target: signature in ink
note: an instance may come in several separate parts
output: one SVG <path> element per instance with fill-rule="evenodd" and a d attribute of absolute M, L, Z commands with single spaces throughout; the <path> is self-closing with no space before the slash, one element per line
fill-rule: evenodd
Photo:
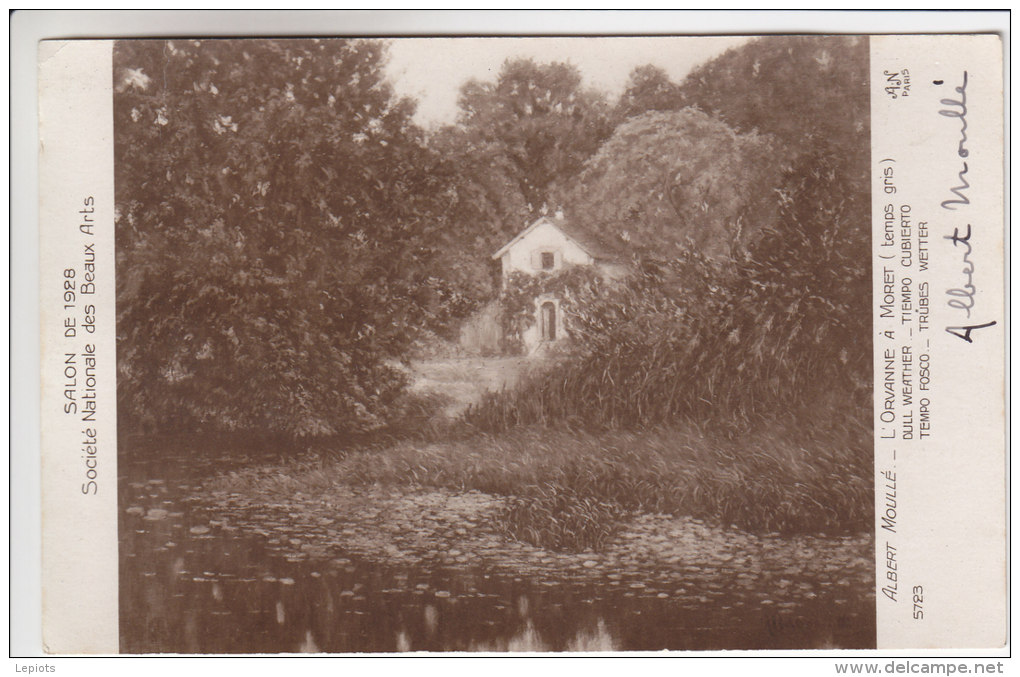
<path fill-rule="evenodd" d="M 962 286 L 946 290 L 946 294 L 952 298 L 947 302 L 949 307 L 964 311 L 968 320 L 971 316 L 971 311 L 975 304 L 974 298 L 977 292 L 977 288 L 973 283 L 973 276 L 976 268 L 970 257 L 973 250 L 970 242 L 971 234 L 971 225 L 967 224 L 966 234 L 961 235 L 958 228 L 954 228 L 954 233 L 943 238 L 952 242 L 954 247 L 962 245 L 965 249 L 962 259 L 963 265 L 961 271 L 965 277 L 965 281 Z M 970 343 L 974 342 L 971 336 L 973 331 L 995 325 L 995 320 L 984 324 L 947 327 L 947 332 Z"/>
<path fill-rule="evenodd" d="M 964 71 L 962 84 L 954 89 L 960 95 L 959 100 L 947 98 L 940 101 L 942 105 L 947 107 L 939 111 L 940 115 L 952 118 L 959 118 L 961 124 L 960 135 L 960 140 L 957 147 L 957 155 L 961 158 L 969 158 L 969 151 L 966 146 L 967 138 L 967 100 L 966 91 L 968 79 L 968 72 Z M 949 210 L 955 210 L 957 205 L 969 205 L 970 201 L 965 192 L 970 186 L 966 176 L 969 170 L 967 162 L 963 162 L 958 177 L 961 185 L 949 189 L 956 197 L 940 202 L 943 208 Z"/>
<path fill-rule="evenodd" d="M 974 296 L 977 290 L 973 283 L 974 264 L 970 257 L 972 246 L 969 241 L 971 236 L 971 224 L 967 225 L 966 235 L 961 235 L 958 228 L 954 228 L 954 233 L 943 238 L 952 241 L 954 248 L 962 244 L 965 248 L 962 259 L 964 265 L 961 271 L 964 275 L 966 281 L 963 286 L 946 290 L 947 295 L 953 297 L 947 304 L 951 307 L 964 311 L 969 319 L 974 305 Z"/>

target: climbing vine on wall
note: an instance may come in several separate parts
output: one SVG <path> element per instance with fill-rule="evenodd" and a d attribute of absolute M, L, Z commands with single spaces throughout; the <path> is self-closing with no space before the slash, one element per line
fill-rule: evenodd
<path fill-rule="evenodd" d="M 535 276 L 516 271 L 510 275 L 500 295 L 500 321 L 503 339 L 503 352 L 509 354 L 520 354 L 524 351 L 523 333 L 535 324 L 536 300 L 539 296 L 553 297 L 559 301 L 560 311 L 566 319 L 575 314 L 577 308 L 586 301 L 600 296 L 605 292 L 607 285 L 597 269 L 590 267 L 570 266 L 556 273 L 541 273 Z"/>

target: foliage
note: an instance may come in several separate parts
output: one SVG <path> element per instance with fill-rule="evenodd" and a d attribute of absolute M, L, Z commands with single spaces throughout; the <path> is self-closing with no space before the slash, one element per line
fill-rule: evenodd
<path fill-rule="evenodd" d="M 564 64 L 538 64 L 525 58 L 507 62 L 493 82 L 470 81 L 461 88 L 459 124 L 443 128 L 430 135 L 427 142 L 433 154 L 432 177 L 443 185 L 436 197 L 434 240 L 434 266 L 446 283 L 460 295 L 464 307 L 476 308 L 499 294 L 499 270 L 489 256 L 553 203 L 562 186 L 568 186 L 583 163 L 611 130 L 610 110 L 599 94 L 581 88 L 578 69 Z M 451 322 L 438 332 L 447 339 L 454 339 L 457 327 Z"/>
<path fill-rule="evenodd" d="M 755 131 L 776 136 L 793 156 L 819 149 L 840 153 L 858 172 L 858 163 L 863 159 L 863 171 L 867 171 L 867 155 L 860 152 L 862 138 L 866 146 L 869 132 L 869 55 L 867 38 L 859 36 L 768 36 L 732 49 L 689 73 L 680 87 L 687 105 L 694 105 L 743 133 Z"/>
<path fill-rule="evenodd" d="M 461 91 L 459 124 L 427 136 L 412 124 L 413 102 L 395 97 L 383 76 L 384 44 L 365 40 L 139 41 L 117 43 L 114 63 L 118 278 L 118 356 L 120 412 L 134 426 L 225 428 L 324 436 L 378 430 L 405 413 L 430 407 L 402 396 L 408 374 L 398 363 L 430 337 L 453 337 L 459 320 L 498 293 L 489 255 L 536 213 L 568 201 L 573 221 L 600 239 L 641 253 L 643 264 L 626 285 L 607 289 L 583 271 L 513 281 L 503 293 L 504 322 L 511 344 L 533 318 L 533 299 L 540 293 L 556 294 L 570 318 L 578 358 L 554 376 L 532 379 L 517 392 L 495 395 L 471 414 L 473 424 L 496 431 L 521 423 L 583 420 L 615 426 L 707 420 L 742 426 L 796 407 L 818 410 L 832 402 L 862 402 L 867 376 L 867 247 L 867 46 L 858 38 L 784 37 L 751 42 L 695 70 L 679 88 L 653 65 L 636 69 L 615 113 L 600 95 L 584 89 L 576 67 L 509 60 L 493 82 L 469 82 Z"/>
<path fill-rule="evenodd" d="M 482 142 L 459 127 L 450 126 L 431 135 L 428 142 L 437 160 L 432 169 L 435 177 L 443 183 L 444 189 L 437 197 L 436 211 L 443 228 L 436 228 L 435 267 L 452 286 L 476 307 L 498 295 L 499 264 L 490 260 L 491 255 L 521 229 L 529 219 L 531 212 L 513 177 L 514 170 L 506 156 L 494 149 L 495 142 Z M 454 331 L 444 333 L 445 338 L 453 338 Z"/>
<path fill-rule="evenodd" d="M 459 103 L 461 110 L 459 121 L 471 146 L 490 162 L 505 168 L 532 213 L 536 214 L 544 208 L 555 208 L 553 194 L 579 173 L 584 162 L 593 154 L 613 130 L 609 107 L 599 93 L 581 88 L 581 74 L 576 67 L 562 63 L 539 64 L 529 59 L 515 59 L 505 62 L 495 82 L 470 81 L 462 87 Z"/>
<path fill-rule="evenodd" d="M 671 80 L 664 69 L 650 64 L 634 68 L 630 74 L 627 86 L 616 105 L 616 117 L 621 120 L 648 112 L 678 110 L 685 106 L 680 86 Z"/>
<path fill-rule="evenodd" d="M 730 51 L 694 72 L 683 84 L 686 99 L 719 116 L 725 123 L 693 109 L 642 114 L 624 121 L 587 165 L 574 194 L 578 221 L 603 232 L 622 227 L 621 237 L 645 246 L 638 271 L 625 286 L 580 305 L 572 327 L 579 348 L 577 360 L 552 373 L 530 379 L 515 391 L 495 394 L 470 412 L 470 423 L 491 431 L 522 424 L 576 421 L 612 427 L 707 422 L 717 428 L 745 433 L 774 420 L 823 421 L 833 417 L 866 420 L 870 406 L 870 342 L 860 338 L 870 336 L 869 227 L 867 123 L 867 53 L 856 38 L 767 38 Z M 808 102 L 794 96 L 806 76 L 831 85 Z M 747 91 L 731 84 L 747 80 Z"/>
<path fill-rule="evenodd" d="M 115 48 L 115 128 L 118 276 L 118 353 L 120 412 L 141 425 L 243 428 L 312 436 L 380 427 L 405 378 L 391 366 L 421 327 L 440 327 L 470 309 L 470 302 L 450 283 L 432 274 L 436 239 L 435 198 L 445 187 L 430 169 L 435 161 L 411 120 L 413 103 L 395 98 L 382 76 L 383 44 L 354 40 L 217 41 L 121 41 Z"/>
<path fill-rule="evenodd" d="M 693 108 L 678 111 L 646 113 L 623 121 L 587 164 L 569 198 L 572 218 L 604 240 L 633 249 L 669 256 L 691 250 L 717 257 L 737 256 L 774 215 L 771 191 L 778 185 L 787 166 L 784 154 L 770 139 L 754 133 L 738 134 L 728 126 Z"/>

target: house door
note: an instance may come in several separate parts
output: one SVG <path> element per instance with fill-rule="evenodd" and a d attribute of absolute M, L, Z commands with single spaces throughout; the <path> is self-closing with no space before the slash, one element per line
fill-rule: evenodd
<path fill-rule="evenodd" d="M 541 306 L 543 336 L 543 340 L 550 341 L 556 340 L 556 311 L 555 304 L 551 302 L 546 302 Z"/>

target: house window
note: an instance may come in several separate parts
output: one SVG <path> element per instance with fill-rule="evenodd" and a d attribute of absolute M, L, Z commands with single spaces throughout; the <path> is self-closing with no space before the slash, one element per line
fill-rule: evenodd
<path fill-rule="evenodd" d="M 555 257 L 554 252 L 541 252 L 541 270 L 553 270 L 555 263 Z"/>

